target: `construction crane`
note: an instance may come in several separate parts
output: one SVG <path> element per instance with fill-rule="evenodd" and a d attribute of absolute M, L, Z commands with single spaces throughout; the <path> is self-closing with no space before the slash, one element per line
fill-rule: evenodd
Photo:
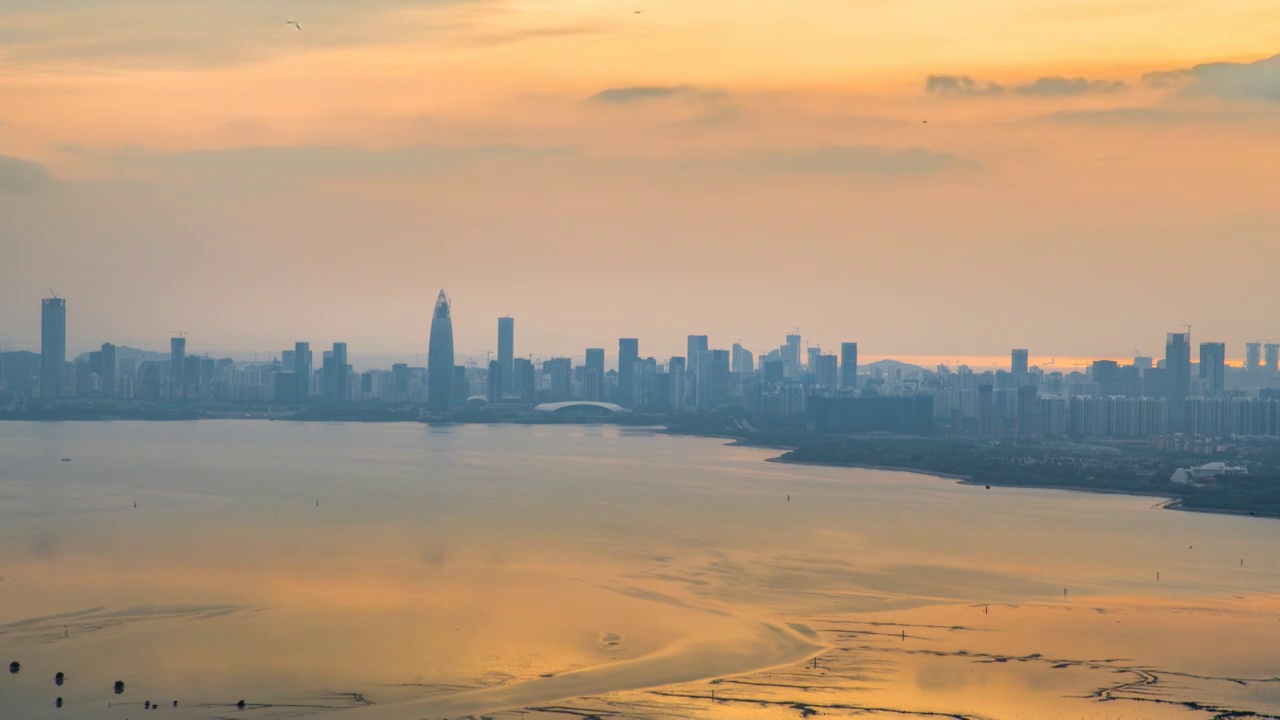
<path fill-rule="evenodd" d="M 180 338 L 184 338 L 188 331 L 180 330 L 175 331 L 166 331 Z"/>
<path fill-rule="evenodd" d="M 56 292 L 51 286 L 49 288 L 52 299 L 58 299 Z"/>

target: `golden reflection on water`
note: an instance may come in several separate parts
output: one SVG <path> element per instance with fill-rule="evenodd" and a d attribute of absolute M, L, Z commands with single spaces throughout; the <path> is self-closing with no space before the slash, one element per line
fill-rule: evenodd
<path fill-rule="evenodd" d="M 978 717 L 1187 717 L 1188 704 L 1280 712 L 1276 647 L 1280 647 L 1280 522 L 1154 510 L 1149 498 L 973 488 L 919 475 L 765 464 L 766 451 L 604 428 L 458 428 L 217 422 L 0 425 L 0 648 L 23 662 L 21 673 L 0 678 L 0 717 L 130 718 L 152 699 L 180 718 L 223 717 L 244 697 L 247 717 L 289 717 L 324 711 L 334 718 L 519 717 L 611 712 L 633 717 L 789 717 L 810 710 L 828 715 L 928 712 Z M 59 669 L 68 675 L 63 688 L 48 681 Z M 125 695 L 110 693 L 115 679 L 127 682 Z"/>

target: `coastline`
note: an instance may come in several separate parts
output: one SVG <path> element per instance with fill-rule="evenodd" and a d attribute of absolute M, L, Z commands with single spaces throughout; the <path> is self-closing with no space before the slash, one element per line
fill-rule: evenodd
<path fill-rule="evenodd" d="M 1250 511 L 1223 508 L 1187 507 L 1182 499 L 1164 494 L 1091 486 L 1079 486 L 1034 482 L 1016 484 L 978 481 L 970 475 L 906 466 L 863 463 L 829 462 L 787 459 L 784 454 L 800 448 L 793 445 L 755 441 L 729 432 L 696 429 L 649 421 L 658 418 L 645 418 L 645 422 L 626 422 L 624 418 L 596 418 L 530 417 L 494 419 L 465 418 L 445 419 L 393 417 L 373 418 L 364 417 L 326 418 L 279 416 L 229 413 L 211 416 L 128 417 L 100 417 L 29 418 L 0 415 L 0 421 L 51 422 L 152 422 L 242 420 L 293 422 L 384 424 L 412 423 L 432 425 L 609 425 L 619 427 L 651 427 L 669 435 L 724 440 L 726 446 L 748 447 L 777 451 L 783 454 L 764 461 L 785 464 L 901 472 L 953 480 L 962 485 L 1054 490 L 1110 495 L 1126 495 L 1161 500 L 1156 506 L 1162 509 L 1242 517 L 1280 519 L 1280 512 Z"/>
<path fill-rule="evenodd" d="M 953 480 L 962 485 L 981 487 L 995 487 L 1013 489 L 1032 489 L 1055 490 L 1105 495 L 1123 495 L 1161 500 L 1152 509 L 1171 510 L 1209 514 L 1272 519 L 1280 519 L 1280 513 L 1187 507 L 1180 498 L 1172 498 L 1167 495 L 1137 492 L 1130 490 L 1074 486 L 1040 483 L 1013 484 L 980 482 L 967 475 L 900 466 L 890 466 L 859 463 L 831 463 L 790 460 L 778 455 L 764 461 L 785 464 L 874 470 L 909 473 Z M 754 447 L 768 447 L 763 445 L 752 445 L 748 443 L 734 443 Z"/>

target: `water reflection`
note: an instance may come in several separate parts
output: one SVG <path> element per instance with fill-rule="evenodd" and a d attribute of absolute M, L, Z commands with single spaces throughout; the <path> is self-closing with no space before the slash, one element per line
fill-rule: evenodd
<path fill-rule="evenodd" d="M 59 717 L 55 695 L 79 718 L 125 718 L 151 700 L 183 718 L 220 717 L 245 698 L 245 712 L 329 713 L 334 718 L 452 717 L 478 713 L 514 717 L 609 709 L 636 717 L 762 717 L 781 712 L 947 713 L 978 717 L 1185 717 L 1190 707 L 1280 711 L 1272 650 L 1280 639 L 1280 522 L 1153 510 L 1151 498 L 972 488 L 918 475 L 764 464 L 770 452 L 608 427 L 504 427 L 223 422 L 0 425 L 0 646 L 22 658 L 23 670 L 0 685 L 0 716 Z M 56 690 L 49 678 L 64 670 L 68 681 Z"/>

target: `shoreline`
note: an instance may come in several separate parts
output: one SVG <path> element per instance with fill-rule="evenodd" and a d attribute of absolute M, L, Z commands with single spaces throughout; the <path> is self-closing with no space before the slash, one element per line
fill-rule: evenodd
<path fill-rule="evenodd" d="M 1249 518 L 1280 519 L 1280 513 L 1189 507 L 1184 506 L 1181 498 L 1172 498 L 1162 494 L 1151 494 L 1128 490 L 1031 483 L 1023 484 L 1008 484 L 980 482 L 966 475 L 899 466 L 887 466 L 859 463 L 831 463 L 789 460 L 779 456 L 765 459 L 765 462 L 806 466 L 860 469 L 900 472 L 953 480 L 961 485 L 992 488 L 1054 490 L 1104 495 L 1122 495 L 1140 498 L 1150 498 L 1161 500 L 1152 508 L 1217 515 L 1225 515 Z"/>
<path fill-rule="evenodd" d="M 508 425 L 512 426 L 575 425 L 654 428 L 670 436 L 706 438 L 726 441 L 725 446 L 765 449 L 785 453 L 798 449 L 794 446 L 763 442 L 755 442 L 737 435 L 680 428 L 673 430 L 668 423 L 626 423 L 614 418 L 585 419 L 525 417 L 517 420 L 509 419 L 493 420 L 464 419 L 442 420 L 419 417 L 415 418 L 360 419 L 356 418 L 328 419 L 231 415 L 217 417 L 129 418 L 22 418 L 0 415 L 0 421 L 51 422 L 151 422 L 236 421 L 251 420 L 293 423 L 421 424 L 426 425 Z M 1037 483 L 1016 484 L 981 482 L 969 475 L 904 466 L 798 460 L 790 460 L 781 455 L 763 460 L 781 464 L 901 472 L 953 480 L 962 485 L 1019 489 L 1038 489 L 1151 498 L 1162 501 L 1156 505 L 1161 509 L 1241 517 L 1280 519 L 1280 512 L 1250 511 L 1193 507 L 1186 507 L 1181 499 L 1162 494 L 1144 493 L 1132 490 Z"/>

